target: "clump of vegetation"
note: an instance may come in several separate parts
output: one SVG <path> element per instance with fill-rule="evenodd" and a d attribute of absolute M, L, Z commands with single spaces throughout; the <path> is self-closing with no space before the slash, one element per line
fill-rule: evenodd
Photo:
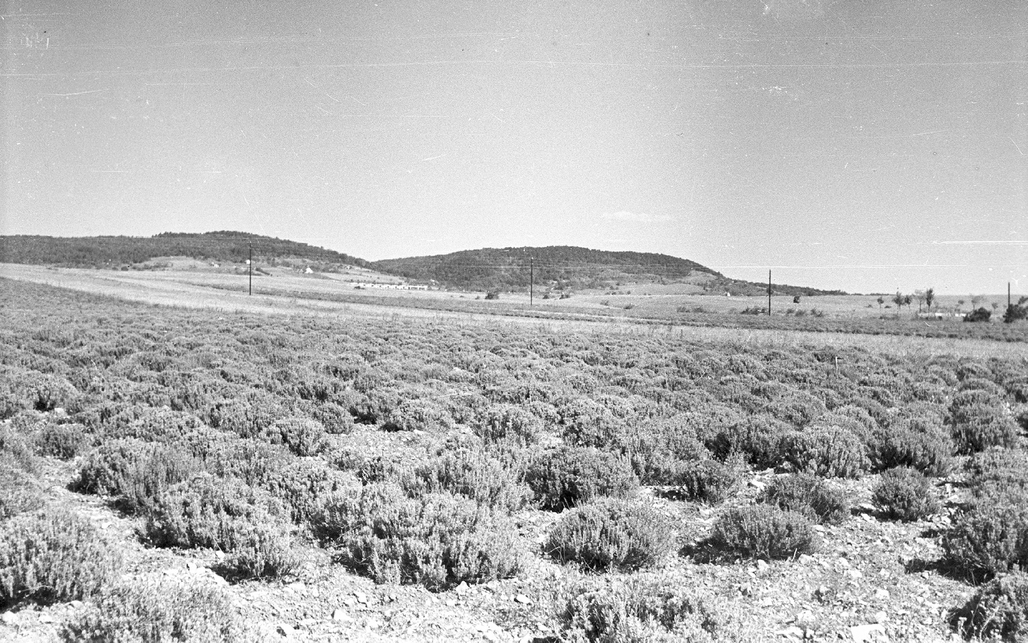
<path fill-rule="evenodd" d="M 982 322 L 989 322 L 991 318 L 992 312 L 988 308 L 980 307 L 964 315 L 963 320 L 965 322 L 971 322 L 975 323 Z"/>
<path fill-rule="evenodd" d="M 944 475 L 950 469 L 954 447 L 953 441 L 940 422 L 924 417 L 917 417 L 900 420 L 891 425 L 887 431 L 880 432 L 877 453 L 877 464 L 882 468 L 891 468 L 905 466 L 916 469 L 927 475 L 936 476 Z"/>
<path fill-rule="evenodd" d="M 802 513 L 782 509 L 775 505 L 759 504 L 731 509 L 720 517 L 714 524 L 709 541 L 717 550 L 746 557 L 758 558 L 781 559 L 815 551 L 819 544 L 817 536 L 810 519 Z"/>
<path fill-rule="evenodd" d="M 776 506 L 784 510 L 800 513 L 822 524 L 842 524 L 850 515 L 849 501 L 841 491 L 831 489 L 823 479 L 809 474 L 800 473 L 775 478 L 760 494 L 757 502 Z"/>
<path fill-rule="evenodd" d="M 709 459 L 680 462 L 670 482 L 668 493 L 685 499 L 713 504 L 720 503 L 729 497 L 739 484 L 742 474 L 742 465 L 737 461 L 724 462 Z"/>
<path fill-rule="evenodd" d="M 136 439 L 125 439 L 107 443 L 91 453 L 81 467 L 72 488 L 78 492 L 113 496 L 120 507 L 131 514 L 151 511 L 160 497 L 170 486 L 187 479 L 199 469 L 195 460 L 174 447 L 158 444 L 149 444 Z"/>
<path fill-rule="evenodd" d="M 958 452 L 962 454 L 973 454 L 993 446 L 1012 447 L 1016 445 L 1019 434 L 1019 428 L 1002 399 L 983 390 L 969 389 L 957 393 L 950 406 L 950 415 L 948 420 Z"/>
<path fill-rule="evenodd" d="M 486 408 L 476 421 L 473 428 L 475 433 L 487 444 L 491 444 L 503 442 L 526 446 L 536 442 L 543 429 L 542 423 L 537 416 L 517 406 L 509 404 L 497 404 Z"/>
<path fill-rule="evenodd" d="M 266 437 L 273 444 L 283 444 L 295 455 L 303 457 L 317 455 L 327 446 L 325 428 L 320 422 L 307 418 L 290 417 L 278 420 L 266 431 Z"/>
<path fill-rule="evenodd" d="M 583 505 L 564 514 L 551 531 L 544 548 L 550 555 L 562 562 L 576 562 L 591 570 L 606 571 L 614 569 L 635 570 L 652 565 L 671 552 L 674 546 L 673 532 L 669 519 L 644 502 L 619 499 L 602 499 L 594 503 Z"/>
<path fill-rule="evenodd" d="M 920 472 L 910 467 L 897 467 L 883 472 L 873 491 L 873 500 L 890 518 L 906 521 L 915 521 L 936 513 L 940 508 L 929 480 Z"/>
<path fill-rule="evenodd" d="M 952 615 L 951 622 L 955 625 L 962 624 L 962 633 L 967 639 L 1017 641 L 1024 640 L 1028 633 L 1028 573 L 1016 571 L 995 578 L 979 588 L 972 598 L 959 610 Z"/>
<path fill-rule="evenodd" d="M 22 600 L 30 600 L 41 603 L 81 599 L 89 596 L 113 580 L 121 566 L 121 559 L 115 548 L 86 519 L 63 509 L 49 507 L 30 513 L 23 513 L 0 523 L 0 607 Z"/>
<path fill-rule="evenodd" d="M 253 636 L 233 608 L 226 593 L 216 588 L 185 584 L 162 578 L 150 578 L 116 584 L 102 591 L 93 605 L 65 625 L 61 634 L 64 641 L 99 643 L 106 641 L 130 641 L 142 643 L 160 643 L 173 640 L 188 643 L 200 643 L 210 641 L 233 643 L 253 640 Z"/>
<path fill-rule="evenodd" d="M 852 432 L 838 427 L 829 426 L 793 433 L 789 439 L 788 459 L 797 470 L 807 472 L 824 477 L 835 477 L 858 478 L 867 470 L 869 463 L 864 442 Z"/>
<path fill-rule="evenodd" d="M 712 600 L 692 592 L 669 579 L 656 577 L 634 577 L 622 582 L 601 585 L 579 584 L 564 589 L 556 603 L 558 620 L 561 630 L 561 640 L 577 643 L 678 643 L 711 643 L 715 641 L 736 641 L 741 639 L 733 619 Z"/>
<path fill-rule="evenodd" d="M 543 509 L 558 511 L 584 503 L 600 496 L 625 497 L 638 487 L 638 480 L 627 462 L 622 458 L 608 452 L 591 447 L 562 447 L 545 453 L 529 466 L 525 479 Z"/>
<path fill-rule="evenodd" d="M 9 453 L 0 452 L 0 521 L 41 506 L 43 502 L 43 493 L 35 476 L 24 470 Z"/>
<path fill-rule="evenodd" d="M 513 472 L 504 466 L 497 460 L 477 451 L 466 448 L 460 448 L 446 453 L 416 467 L 403 481 L 403 485 L 409 494 L 415 496 L 444 491 L 466 497 L 491 508 L 501 508 L 509 512 L 521 509 L 530 501 L 531 493 L 527 486 L 517 480 Z"/>
<path fill-rule="evenodd" d="M 431 493 L 419 498 L 411 498 L 398 486 L 389 482 L 370 484 L 357 493 L 340 496 L 327 503 L 320 521 L 320 536 L 338 545 L 346 563 L 379 583 L 420 584 L 431 590 L 442 590 L 464 581 L 479 582 L 511 576 L 520 569 L 520 556 L 514 544 L 512 530 L 500 517 L 472 500 L 447 493 Z"/>
<path fill-rule="evenodd" d="M 34 437 L 37 454 L 55 457 L 61 460 L 70 460 L 76 456 L 89 445 L 91 439 L 81 424 L 62 424 L 46 423 Z"/>
<path fill-rule="evenodd" d="M 283 523 L 287 511 L 270 496 L 236 480 L 217 478 L 208 474 L 202 474 L 171 487 L 160 496 L 154 506 L 147 511 L 143 534 L 156 546 L 168 546 L 213 548 L 232 554 L 228 563 L 229 570 L 244 577 L 276 577 L 292 573 L 300 564 L 300 558 Z"/>
<path fill-rule="evenodd" d="M 750 464 L 759 469 L 773 468 L 782 465 L 786 460 L 786 439 L 792 432 L 792 427 L 786 422 L 767 415 L 754 415 L 747 418 L 742 422 L 722 431 L 716 439 L 712 451 L 720 459 L 725 459 L 734 453 L 742 454 Z"/>

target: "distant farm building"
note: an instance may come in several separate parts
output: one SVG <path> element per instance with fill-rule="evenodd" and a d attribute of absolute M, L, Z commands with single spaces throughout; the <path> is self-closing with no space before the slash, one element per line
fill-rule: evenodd
<path fill-rule="evenodd" d="M 359 282 L 354 282 L 354 288 L 365 289 L 409 290 L 427 290 L 430 288 L 426 285 L 395 283 L 360 282 Z"/>

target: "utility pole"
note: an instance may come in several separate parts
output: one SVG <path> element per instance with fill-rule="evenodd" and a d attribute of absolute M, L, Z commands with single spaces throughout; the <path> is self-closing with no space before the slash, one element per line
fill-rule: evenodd
<path fill-rule="evenodd" d="M 771 303 L 772 303 L 771 299 L 772 295 L 771 274 L 771 271 L 769 268 L 768 287 L 768 311 L 769 317 L 771 314 Z"/>
<path fill-rule="evenodd" d="M 249 278 L 249 289 L 248 294 L 252 297 L 252 275 L 253 271 L 252 248 L 252 241 L 249 241 L 249 256 L 248 260 Z"/>
<path fill-rule="evenodd" d="M 1011 304 L 1011 285 L 1009 281 L 1008 282 L 1008 309 L 1010 308 Z"/>
<path fill-rule="evenodd" d="M 534 257 L 530 257 L 530 307 L 534 305 Z"/>

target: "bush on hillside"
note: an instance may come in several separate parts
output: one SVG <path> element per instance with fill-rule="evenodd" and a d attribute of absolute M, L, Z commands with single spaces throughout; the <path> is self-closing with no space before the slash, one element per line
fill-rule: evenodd
<path fill-rule="evenodd" d="M 653 565 L 671 552 L 674 547 L 674 536 L 669 519 L 645 502 L 617 499 L 601 499 L 594 503 L 583 505 L 563 514 L 550 533 L 544 548 L 547 553 L 562 562 L 575 562 L 593 571 L 634 570 Z"/>
<path fill-rule="evenodd" d="M 544 453 L 527 468 L 525 479 L 541 507 L 548 510 L 558 511 L 584 503 L 600 496 L 625 497 L 638 487 L 638 480 L 625 460 L 608 452 L 589 447 L 561 447 Z"/>
<path fill-rule="evenodd" d="M 842 524 L 850 515 L 849 503 L 842 492 L 831 489 L 823 479 L 804 473 L 777 477 L 763 490 L 757 500 L 757 502 L 776 506 L 784 510 L 801 513 L 821 524 Z"/>
<path fill-rule="evenodd" d="M 543 429 L 543 423 L 537 416 L 517 406 L 506 404 L 494 404 L 484 409 L 473 424 L 473 431 L 487 444 L 502 442 L 508 442 L 523 446 L 534 444 L 542 433 Z"/>
<path fill-rule="evenodd" d="M 948 421 L 958 453 L 963 454 L 973 454 L 993 446 L 1012 447 L 1016 445 L 1019 434 L 1019 428 L 1006 407 L 1002 399 L 985 391 L 972 389 L 959 392 L 954 398 L 950 406 L 950 414 Z"/>
<path fill-rule="evenodd" d="M 338 496 L 327 503 L 319 520 L 321 537 L 338 545 L 347 564 L 380 583 L 420 584 L 431 590 L 441 590 L 463 582 L 482 582 L 511 576 L 519 570 L 521 564 L 512 529 L 501 517 L 471 500 L 446 493 L 432 493 L 413 499 L 397 485 L 390 483 L 373 483 L 354 493 Z"/>
<path fill-rule="evenodd" d="M 623 581 L 601 585 L 581 584 L 569 586 L 561 591 L 556 602 L 557 618 L 561 631 L 561 639 L 573 643 L 707 643 L 742 640 L 733 618 L 713 600 L 693 592 L 666 578 L 652 577 L 630 577 Z"/>
<path fill-rule="evenodd" d="M 737 487 L 741 479 L 743 471 L 742 463 L 737 459 L 727 462 L 707 459 L 679 462 L 668 483 L 671 488 L 666 491 L 671 495 L 693 501 L 716 504 L 726 500 Z"/>
<path fill-rule="evenodd" d="M 72 485 L 73 490 L 84 493 L 112 496 L 123 510 L 132 513 L 144 512 L 153 508 L 163 492 L 171 486 L 188 478 L 198 470 L 198 464 L 190 457 L 174 447 L 157 444 L 150 444 L 134 439 L 126 439 L 107 443 L 89 454 Z"/>
<path fill-rule="evenodd" d="M 0 608 L 20 600 L 30 600 L 41 603 L 81 599 L 89 596 L 114 579 L 121 565 L 121 559 L 116 549 L 95 529 L 90 521 L 65 510 L 51 507 L 22 514 L 0 523 Z"/>
<path fill-rule="evenodd" d="M 948 472 L 952 463 L 952 455 L 955 447 L 951 437 L 940 422 L 928 417 L 915 417 L 897 420 L 888 430 L 882 432 L 875 460 L 878 466 L 884 469 L 905 466 L 916 469 L 927 475 L 940 476 Z"/>
<path fill-rule="evenodd" d="M 92 439 L 85 431 L 85 427 L 79 424 L 60 424 L 46 423 L 34 437 L 36 451 L 39 455 L 56 457 L 61 460 L 70 460 L 87 448 Z"/>
<path fill-rule="evenodd" d="M 19 514 L 37 508 L 43 504 L 44 497 L 40 483 L 36 477 L 19 466 L 12 456 L 6 453 L 0 452 L 0 522 Z"/>
<path fill-rule="evenodd" d="M 232 554 L 227 565 L 232 572 L 247 577 L 275 577 L 291 573 L 298 567 L 300 560 L 285 525 L 286 510 L 270 496 L 236 480 L 216 478 L 207 474 L 202 474 L 171 487 L 163 493 L 154 507 L 147 512 L 142 534 L 153 544 L 160 547 L 213 548 Z"/>
<path fill-rule="evenodd" d="M 1016 571 L 995 578 L 979 588 L 972 598 L 960 609 L 954 612 L 950 620 L 953 625 L 963 625 L 960 634 L 969 639 L 986 640 L 1022 641 L 1028 636 L 1028 574 L 1020 571 Z"/>
<path fill-rule="evenodd" d="M 290 417 L 276 421 L 265 433 L 266 439 L 273 444 L 280 444 L 285 446 L 295 455 L 303 457 L 318 455 L 327 445 L 325 427 L 318 421 L 307 418 Z"/>
<path fill-rule="evenodd" d="M 806 472 L 825 477 L 835 477 L 858 478 L 867 470 L 869 463 L 863 441 L 851 432 L 835 427 L 825 427 L 792 434 L 787 440 L 788 445 L 788 459 L 798 471 Z"/>
<path fill-rule="evenodd" d="M 254 640 L 254 632 L 250 632 L 239 615 L 235 611 L 227 594 L 220 589 L 189 584 L 158 577 L 118 583 L 103 590 L 85 612 L 76 615 L 64 625 L 61 635 L 64 642 L 101 643 L 109 641 L 148 643 L 162 643 L 166 641 L 240 643 Z"/>
<path fill-rule="evenodd" d="M 906 521 L 915 521 L 936 513 L 940 507 L 929 480 L 920 472 L 915 469 L 907 467 L 898 467 L 884 471 L 873 489 L 873 500 L 890 518 Z"/>
<path fill-rule="evenodd" d="M 261 486 L 287 505 L 293 523 L 308 524 L 318 514 L 324 501 L 332 494 L 356 488 L 359 483 L 352 474 L 340 471 L 331 467 L 321 459 L 295 459 L 268 472 L 261 481 Z"/>
<path fill-rule="evenodd" d="M 955 518 L 953 527 L 943 536 L 942 543 L 947 558 L 954 566 L 972 572 L 986 573 L 990 575 L 1028 566 L 1028 503 L 1013 504 L 1005 501 L 999 502 L 982 499 L 960 512 Z"/>
<path fill-rule="evenodd" d="M 713 526 L 709 542 L 720 551 L 745 557 L 779 559 L 813 552 L 818 546 L 818 539 L 811 520 L 801 513 L 785 510 L 773 505 L 758 504 L 751 506 L 731 509 L 717 519 Z"/>
<path fill-rule="evenodd" d="M 724 460 L 734 453 L 742 454 L 750 464 L 759 469 L 776 468 L 786 461 L 785 440 L 792 432 L 792 427 L 786 422 L 767 415 L 752 415 L 739 423 L 722 431 L 717 437 L 712 446 L 712 452 L 716 458 Z"/>
<path fill-rule="evenodd" d="M 531 489 L 517 480 L 517 476 L 497 460 L 479 451 L 467 448 L 456 448 L 415 467 L 402 484 L 410 495 L 423 495 L 427 493 L 447 492 L 466 497 L 491 508 L 512 512 L 523 508 L 531 498 Z"/>

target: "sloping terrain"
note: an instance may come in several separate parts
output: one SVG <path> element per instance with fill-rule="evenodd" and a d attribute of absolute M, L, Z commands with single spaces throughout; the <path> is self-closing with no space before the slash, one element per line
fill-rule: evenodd
<path fill-rule="evenodd" d="M 571 246 L 544 247 L 465 250 L 449 254 L 381 260 L 371 264 L 377 269 L 421 281 L 435 281 L 447 287 L 466 290 L 526 290 L 532 280 L 539 287 L 557 290 L 612 289 L 624 284 L 641 283 L 692 283 L 711 293 L 758 294 L 766 292 L 766 285 L 731 279 L 712 269 L 692 261 L 664 254 L 603 251 Z M 799 295 L 829 294 L 827 291 L 778 284 L 772 288 L 776 294 Z"/>
<path fill-rule="evenodd" d="M 0 236 L 0 263 L 43 264 L 71 267 L 116 267 L 147 262 L 162 257 L 189 257 L 222 263 L 246 261 L 252 251 L 255 259 L 299 258 L 309 263 L 345 265 L 368 267 L 368 262 L 359 258 L 302 243 L 235 231 L 218 231 L 205 233 L 163 233 L 150 237 L 106 236 L 88 237 L 57 237 L 24 235 Z"/>

